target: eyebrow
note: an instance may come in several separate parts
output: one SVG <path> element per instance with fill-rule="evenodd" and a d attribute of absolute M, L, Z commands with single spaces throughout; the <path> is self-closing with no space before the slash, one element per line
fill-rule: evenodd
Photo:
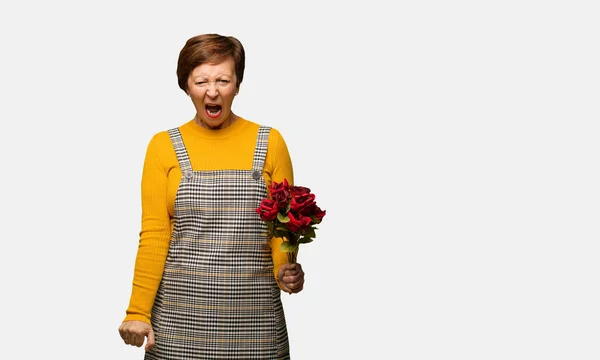
<path fill-rule="evenodd" d="M 198 75 L 196 76 L 192 76 L 192 79 L 205 78 L 205 79 L 209 77 L 205 75 Z M 223 74 L 221 74 L 216 76 L 217 78 L 222 77 L 233 77 L 233 75 Z"/>

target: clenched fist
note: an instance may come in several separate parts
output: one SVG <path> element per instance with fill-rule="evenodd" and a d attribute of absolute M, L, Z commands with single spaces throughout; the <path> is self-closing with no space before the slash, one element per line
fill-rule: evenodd
<path fill-rule="evenodd" d="M 125 344 L 140 347 L 144 344 L 144 339 L 147 338 L 145 349 L 146 351 L 152 347 L 155 341 L 154 337 L 154 333 L 151 325 L 145 322 L 134 320 L 130 321 L 126 321 L 121 324 L 119 328 L 119 332 L 122 339 L 124 340 Z"/>
<path fill-rule="evenodd" d="M 304 280 L 304 273 L 300 264 L 298 263 L 287 263 L 282 265 L 278 272 L 277 278 L 280 288 L 284 291 L 290 294 L 296 293 L 300 292 L 303 288 Z"/>

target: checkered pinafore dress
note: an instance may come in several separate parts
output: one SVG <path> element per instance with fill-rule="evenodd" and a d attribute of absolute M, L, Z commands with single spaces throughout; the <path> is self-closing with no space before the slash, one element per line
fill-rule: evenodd
<path fill-rule="evenodd" d="M 146 354 L 145 359 L 171 359 L 175 360 L 200 359 L 289 359 L 288 337 L 279 289 L 274 278 L 269 242 L 265 234 L 266 226 L 255 211 L 267 191 L 262 172 L 266 154 L 270 127 L 260 126 L 251 170 L 230 170 L 194 171 L 178 128 L 169 130 L 183 176 L 175 200 L 175 223 L 163 276 L 152 311 L 152 322 L 157 343 Z"/>

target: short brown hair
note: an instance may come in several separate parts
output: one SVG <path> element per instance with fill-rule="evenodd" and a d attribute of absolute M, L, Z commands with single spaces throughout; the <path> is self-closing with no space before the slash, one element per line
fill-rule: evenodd
<path fill-rule="evenodd" d="M 224 36 L 217 34 L 201 34 L 193 37 L 187 40 L 179 55 L 177 70 L 178 83 L 180 88 L 187 93 L 187 83 L 190 73 L 198 66 L 205 63 L 218 64 L 230 56 L 234 59 L 236 78 L 236 86 L 238 89 L 243 79 L 245 64 L 245 51 L 240 41 L 234 37 L 230 36 Z"/>

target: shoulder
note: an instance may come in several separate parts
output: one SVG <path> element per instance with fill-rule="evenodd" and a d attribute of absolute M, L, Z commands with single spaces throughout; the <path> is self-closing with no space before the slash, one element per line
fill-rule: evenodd
<path fill-rule="evenodd" d="M 281 133 L 278 129 L 270 127 L 270 136 L 278 139 L 282 141 L 283 141 L 283 137 Z"/>
<path fill-rule="evenodd" d="M 269 129 L 268 142 L 268 148 L 270 152 L 277 152 L 282 151 L 287 152 L 287 146 L 283 136 L 280 131 L 276 128 L 264 123 L 260 124 L 249 120 L 240 118 L 244 122 L 246 129 L 250 130 L 248 133 L 257 134 L 260 128 L 265 128 Z"/>
<path fill-rule="evenodd" d="M 286 146 L 286 143 L 280 131 L 276 128 L 271 127 L 270 129 L 269 136 L 269 145 L 277 147 Z"/>
<path fill-rule="evenodd" d="M 180 125 L 180 126 L 169 128 L 163 128 L 163 130 L 157 132 L 153 134 L 153 135 L 150 139 L 150 145 L 162 147 L 167 146 L 171 147 L 172 145 L 171 135 L 170 133 L 175 130 L 178 130 L 180 134 L 183 134 L 191 131 L 189 130 L 193 128 L 193 120 L 191 120 Z"/>
<path fill-rule="evenodd" d="M 150 138 L 149 142 L 148 147 L 157 148 L 162 148 L 166 146 L 171 144 L 170 136 L 168 130 L 164 130 L 156 133 Z"/>
<path fill-rule="evenodd" d="M 149 155 L 153 154 L 158 157 L 162 157 L 166 154 L 174 154 L 174 148 L 173 143 L 171 139 L 170 131 L 176 129 L 182 130 L 185 125 L 179 127 L 170 129 L 164 129 L 153 134 L 150 139 L 147 146 L 147 152 Z"/>
<path fill-rule="evenodd" d="M 238 118 L 241 124 L 240 129 L 242 127 L 247 134 L 252 134 L 252 136 L 256 136 L 261 128 L 268 129 L 269 133 L 269 144 L 274 143 L 283 142 L 283 138 L 280 132 L 275 128 L 267 124 L 259 123 L 243 118 Z"/>
<path fill-rule="evenodd" d="M 285 142 L 283 141 L 283 137 L 282 135 L 278 129 L 267 124 L 260 124 L 247 120 L 243 120 L 249 124 L 258 131 L 259 128 L 265 128 L 269 129 L 269 143 L 272 143 L 273 141 L 278 142 Z"/>
<path fill-rule="evenodd" d="M 284 154 L 287 156 L 288 152 L 288 148 L 285 140 L 283 136 L 280 131 L 276 128 L 270 126 L 268 141 L 268 153 L 275 154 Z"/>

